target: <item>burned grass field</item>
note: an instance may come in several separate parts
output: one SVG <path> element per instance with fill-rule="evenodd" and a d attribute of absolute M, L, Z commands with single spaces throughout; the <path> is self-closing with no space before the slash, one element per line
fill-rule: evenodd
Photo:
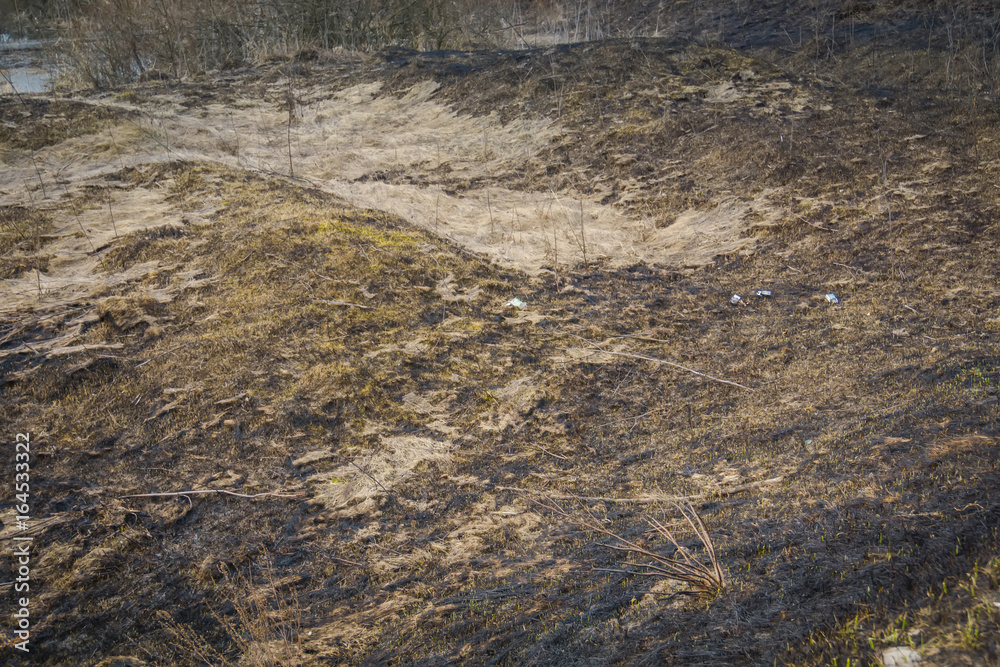
<path fill-rule="evenodd" d="M 1000 505 L 998 499 L 1000 313 L 997 102 L 988 90 L 944 87 L 929 54 L 901 40 L 872 61 L 868 42 L 837 52 L 749 50 L 654 39 L 618 40 L 507 52 L 339 54 L 222 73 L 208 81 L 156 82 L 63 100 L 2 103 L 11 134 L 2 136 L 0 391 L 2 433 L 32 433 L 32 654 L 37 664 L 845 664 L 878 664 L 889 647 L 913 647 L 928 664 L 996 664 L 1000 637 Z M 687 499 L 704 522 L 726 582 L 722 591 L 696 596 L 682 581 L 640 575 L 647 560 L 580 522 L 587 521 L 658 554 L 708 559 L 705 545 L 670 501 Z M 12 499 L 3 498 L 5 547 L 16 532 Z M 7 582 L 2 625 L 16 611 Z M 679 541 L 675 546 L 648 521 L 662 521 Z M 0 563 L 0 582 L 17 576 L 10 560 Z"/>

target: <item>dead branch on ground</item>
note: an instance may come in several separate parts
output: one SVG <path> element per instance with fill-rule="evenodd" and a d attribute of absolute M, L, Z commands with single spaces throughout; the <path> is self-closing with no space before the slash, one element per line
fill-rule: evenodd
<path fill-rule="evenodd" d="M 607 354 L 654 362 L 659 364 L 666 365 L 677 368 L 701 377 L 725 384 L 737 387 L 750 391 L 754 391 L 753 389 L 744 385 L 731 381 L 712 376 L 673 362 L 644 355 L 613 351 L 605 349 L 598 343 L 576 335 L 567 333 L 567 335 L 585 342 L 596 349 Z"/>
<path fill-rule="evenodd" d="M 541 496 L 555 500 L 569 500 L 593 502 L 605 502 L 627 504 L 644 504 L 688 502 L 692 500 L 700 500 L 726 496 L 751 490 L 761 486 L 780 483 L 785 480 L 783 476 L 776 477 L 735 486 L 715 489 L 703 493 L 684 496 L 670 496 L 656 495 L 629 497 L 582 496 L 567 494 L 549 494 L 539 491 L 517 487 L 498 486 L 494 489 L 501 491 L 511 491 Z"/>
<path fill-rule="evenodd" d="M 192 495 L 222 494 L 236 497 L 256 500 L 263 497 L 273 497 L 293 499 L 301 499 L 305 497 L 300 494 L 286 494 L 278 492 L 266 492 L 255 494 L 243 494 L 231 491 L 215 489 L 202 489 L 198 490 L 194 490 L 174 492 L 152 493 L 127 495 L 118 497 L 118 499 L 155 497 L 184 497 Z"/>

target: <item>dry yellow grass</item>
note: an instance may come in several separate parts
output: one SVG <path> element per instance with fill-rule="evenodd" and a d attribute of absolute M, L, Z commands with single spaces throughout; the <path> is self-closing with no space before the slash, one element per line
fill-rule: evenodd
<path fill-rule="evenodd" d="M 18 119 L 25 142 L 4 138 L 0 191 L 6 251 L 26 262 L 51 254 L 40 278 L 16 266 L 0 284 L 6 308 L 0 321 L 0 429 L 37 433 L 38 599 L 37 660 L 54 665 L 129 654 L 155 664 L 198 664 L 156 614 L 165 610 L 181 633 L 236 663 L 282 647 L 267 619 L 288 620 L 278 608 L 233 625 L 241 588 L 222 585 L 220 562 L 247 573 L 246 600 L 257 600 L 271 562 L 284 610 L 294 608 L 302 662 L 627 663 L 872 663 L 919 621 L 925 654 L 993 660 L 998 461 L 997 336 L 996 111 L 920 70 L 883 72 L 892 96 L 864 89 L 866 46 L 821 58 L 808 43 L 793 55 L 653 40 L 626 40 L 528 52 L 412 53 L 315 63 L 290 82 L 286 65 L 221 75 L 211 82 L 156 83 L 66 106 L 68 133 L 51 132 L 41 105 Z M 706 522 L 727 587 L 709 603 L 685 603 L 672 587 L 611 571 L 629 569 L 597 539 L 527 501 L 536 495 L 580 499 L 610 532 L 665 554 L 674 546 L 645 531 L 653 498 L 690 497 Z M 43 217 L 49 227 L 39 248 L 11 226 Z M 258 499 L 219 494 L 124 499 L 131 494 L 221 489 Z M 673 537 L 700 558 L 697 536 L 686 529 Z M 297 99 L 288 123 L 288 84 Z M 910 53 L 903 39 L 891 62 Z"/>

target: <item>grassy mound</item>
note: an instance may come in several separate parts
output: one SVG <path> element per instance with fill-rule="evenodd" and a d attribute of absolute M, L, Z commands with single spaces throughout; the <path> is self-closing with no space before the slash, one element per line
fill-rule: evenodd
<path fill-rule="evenodd" d="M 65 109 L 70 135 L 3 144 L 11 166 L 1 191 L 0 428 L 32 434 L 32 651 L 39 664 L 224 664 L 647 664 L 877 663 L 890 646 L 913 646 L 929 665 L 995 661 L 998 652 L 1000 382 L 996 104 L 989 88 L 944 81 L 919 25 L 882 17 L 898 37 L 875 45 L 872 32 L 839 22 L 827 50 L 807 40 L 788 53 L 764 38 L 742 49 L 650 38 L 506 51 L 418 53 L 394 48 L 374 58 L 228 72 L 215 84 L 156 82 Z M 708 560 L 711 552 L 671 501 L 690 502 L 704 521 L 727 585 L 704 596 L 674 578 L 641 575 L 648 560 L 621 540 L 665 558 Z M 532 214 L 554 246 L 524 272 L 508 260 L 529 237 Z M 31 137 L 52 112 L 33 102 L 19 117 Z M 544 210 L 558 200 L 576 203 L 563 230 Z M 4 499 L 2 539 L 16 534 L 13 502 Z M 64 166 L 65 154 L 89 146 L 96 152 Z M 534 134 L 521 153 L 510 148 L 528 127 Z M 0 582 L 18 576 L 8 561 L 0 564 Z"/>

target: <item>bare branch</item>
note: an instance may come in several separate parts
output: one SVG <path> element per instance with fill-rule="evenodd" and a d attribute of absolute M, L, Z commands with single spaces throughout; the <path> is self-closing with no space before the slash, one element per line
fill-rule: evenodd
<path fill-rule="evenodd" d="M 605 349 L 595 342 L 576 335 L 567 333 L 566 335 L 576 338 L 590 345 L 596 349 L 607 354 L 654 362 L 659 364 L 666 365 L 677 368 L 701 377 L 725 384 L 737 387 L 750 391 L 754 391 L 753 389 L 744 385 L 731 381 L 712 376 L 673 362 L 644 355 L 614 351 Z"/>
<path fill-rule="evenodd" d="M 549 494 L 539 491 L 517 487 L 498 486 L 494 488 L 499 491 L 511 491 L 528 494 L 542 496 L 552 500 L 571 500 L 593 502 L 602 502 L 628 504 L 646 504 L 671 503 L 720 497 L 748 491 L 761 486 L 781 483 L 785 477 L 780 476 L 736 486 L 709 490 L 704 493 L 685 496 L 672 496 L 656 495 L 628 497 L 582 496 L 563 494 Z"/>
<path fill-rule="evenodd" d="M 264 497 L 273 497 L 295 499 L 300 499 L 304 497 L 300 494 L 285 494 L 278 492 L 267 492 L 250 495 L 225 490 L 211 489 L 203 489 L 201 490 L 195 490 L 175 492 L 152 493 L 127 495 L 118 497 L 118 499 L 150 497 L 171 497 L 197 495 L 220 494 L 249 499 L 256 499 Z"/>

